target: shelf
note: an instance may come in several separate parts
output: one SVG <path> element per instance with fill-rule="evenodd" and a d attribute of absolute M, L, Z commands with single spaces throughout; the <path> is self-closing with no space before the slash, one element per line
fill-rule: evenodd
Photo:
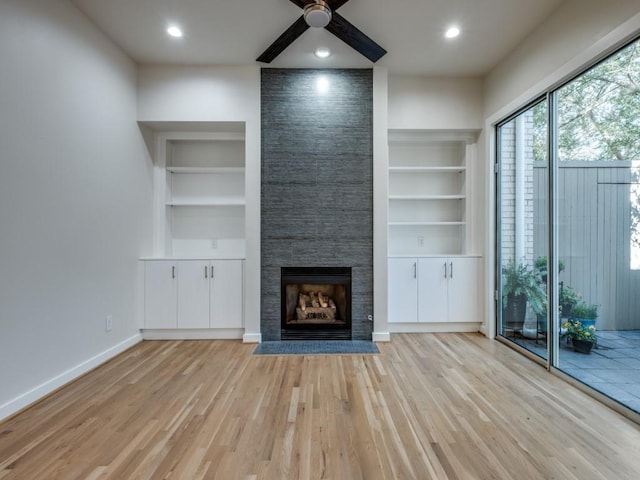
<path fill-rule="evenodd" d="M 245 174 L 245 167 L 197 167 L 173 166 L 167 167 L 167 171 L 176 174 Z"/>
<path fill-rule="evenodd" d="M 157 257 L 176 258 L 244 258 L 246 250 L 246 163 L 245 122 L 160 122 L 146 125 L 156 127 L 154 163 L 155 221 L 155 246 L 154 253 Z"/>
<path fill-rule="evenodd" d="M 461 173 L 466 171 L 466 166 L 434 166 L 432 167 L 389 167 L 389 173 L 423 173 L 427 174 L 436 173 Z"/>
<path fill-rule="evenodd" d="M 410 226 L 464 226 L 467 222 L 459 221 L 450 221 L 448 222 L 444 221 L 422 222 L 416 221 L 418 222 L 389 222 L 388 225 L 391 226 L 398 226 L 400 227 L 405 226 L 409 227 Z"/>
<path fill-rule="evenodd" d="M 477 132 L 457 131 L 389 130 L 389 164 L 387 168 L 388 191 L 388 219 L 387 224 L 388 254 L 392 256 L 459 255 L 467 251 L 471 227 L 468 199 L 473 197 L 473 168 Z"/>
<path fill-rule="evenodd" d="M 465 195 L 391 195 L 387 198 L 390 200 L 397 200 L 401 201 L 414 200 L 461 200 L 465 199 Z"/>
<path fill-rule="evenodd" d="M 245 206 L 245 199 L 221 199 L 217 200 L 213 200 L 203 201 L 174 201 L 166 202 L 166 206 L 181 207 L 198 207 L 221 206 Z"/>

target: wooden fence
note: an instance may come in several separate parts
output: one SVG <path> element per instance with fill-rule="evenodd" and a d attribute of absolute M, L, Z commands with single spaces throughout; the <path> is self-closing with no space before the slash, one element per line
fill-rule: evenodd
<path fill-rule="evenodd" d="M 640 329 L 640 270 L 631 270 L 631 212 L 630 185 L 639 180 L 633 176 L 630 162 L 563 162 L 558 170 L 558 228 L 559 258 L 565 263 L 565 269 L 560 275 L 560 280 L 580 293 L 586 303 L 599 305 L 598 330 L 623 330 Z M 534 248 L 537 257 L 545 255 L 547 238 L 546 219 L 547 215 L 546 166 L 534 165 Z"/>

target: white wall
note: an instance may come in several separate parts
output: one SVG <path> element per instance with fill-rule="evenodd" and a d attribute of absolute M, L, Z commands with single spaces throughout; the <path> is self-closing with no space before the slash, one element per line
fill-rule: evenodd
<path fill-rule="evenodd" d="M 0 418 L 5 417 L 139 340 L 140 302 L 138 257 L 148 252 L 152 244 L 152 166 L 136 123 L 136 66 L 66 0 L 3 0 L 0 4 L 0 242 Z M 113 332 L 105 332 L 105 315 L 113 315 Z"/>
<path fill-rule="evenodd" d="M 390 341 L 390 335 L 388 325 L 388 263 L 387 259 L 388 245 L 388 118 L 388 70 L 383 67 L 374 67 L 373 74 L 373 133 L 374 137 L 373 148 L 373 188 L 374 196 L 373 200 L 374 218 L 373 240 L 374 298 L 374 328 L 372 336 L 373 341 Z"/>
<path fill-rule="evenodd" d="M 484 96 L 484 118 L 506 114 L 539 95 L 543 90 L 573 73 L 634 32 L 638 27 L 638 19 L 632 18 L 640 13 L 640 2 L 636 0 L 568 0 L 518 47 L 506 58 L 495 67 L 486 78 Z"/>
<path fill-rule="evenodd" d="M 223 66 L 207 67 L 164 66 L 146 65 L 139 68 L 138 101 L 138 120 L 149 122 L 171 122 L 175 121 L 208 122 L 242 121 L 246 123 L 246 249 L 245 272 L 245 341 L 260 341 L 260 190 L 261 186 L 260 153 L 260 69 L 256 66 L 227 67 Z"/>
<path fill-rule="evenodd" d="M 514 112 L 549 89 L 568 79 L 597 59 L 602 57 L 640 32 L 640 1 L 634 0 L 568 0 L 518 47 L 492 70 L 485 80 L 484 103 L 484 130 L 481 138 L 483 142 L 484 185 L 482 190 L 485 215 L 485 275 L 486 322 L 483 326 L 483 331 L 492 338 L 495 334 L 495 311 L 493 299 L 495 254 L 494 250 L 495 238 L 495 183 L 492 168 L 495 156 L 494 124 L 506 116 Z"/>
<path fill-rule="evenodd" d="M 389 91 L 388 123 L 390 129 L 424 129 L 447 130 L 478 130 L 482 128 L 482 80 L 478 78 L 435 78 L 429 77 L 388 75 Z"/>

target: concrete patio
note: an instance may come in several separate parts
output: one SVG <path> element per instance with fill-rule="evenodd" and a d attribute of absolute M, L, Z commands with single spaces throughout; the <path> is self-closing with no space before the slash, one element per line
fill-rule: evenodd
<path fill-rule="evenodd" d="M 640 413 L 640 330 L 629 330 L 627 331 L 597 331 L 598 343 L 589 355 L 574 352 L 570 343 L 563 337 L 560 341 L 559 369 L 622 404 Z M 525 338 L 515 338 L 514 341 L 530 351 L 546 359 L 546 339 L 542 338 L 537 340 Z"/>

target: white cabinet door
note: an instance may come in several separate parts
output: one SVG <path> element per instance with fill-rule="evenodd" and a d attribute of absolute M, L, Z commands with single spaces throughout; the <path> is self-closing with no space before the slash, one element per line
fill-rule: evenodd
<path fill-rule="evenodd" d="M 481 314 L 478 309 L 478 288 L 479 258 L 453 258 L 449 260 L 449 288 L 448 292 L 449 322 L 480 322 Z"/>
<path fill-rule="evenodd" d="M 177 328 L 209 328 L 209 261 L 193 260 L 182 260 L 178 262 L 178 313 Z"/>
<path fill-rule="evenodd" d="M 388 268 L 388 322 L 393 323 L 414 323 L 418 321 L 418 271 L 417 259 L 413 258 L 390 258 Z"/>
<path fill-rule="evenodd" d="M 448 288 L 448 264 L 446 258 L 420 258 L 418 261 L 418 275 L 419 279 L 418 298 L 418 318 L 419 322 L 441 323 L 448 320 L 447 294 Z"/>
<path fill-rule="evenodd" d="M 210 280 L 210 328 L 243 328 L 243 287 L 242 260 L 217 260 L 211 261 L 212 273 Z"/>
<path fill-rule="evenodd" d="M 145 318 L 144 326 L 148 329 L 176 328 L 177 324 L 177 264 L 173 261 L 160 260 L 156 261 L 145 261 L 145 286 L 144 290 Z"/>

